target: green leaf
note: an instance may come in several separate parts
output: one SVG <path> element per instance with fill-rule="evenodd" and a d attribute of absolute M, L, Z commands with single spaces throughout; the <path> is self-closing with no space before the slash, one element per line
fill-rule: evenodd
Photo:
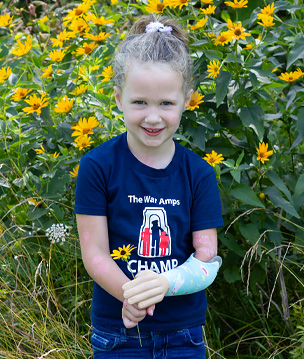
<path fill-rule="evenodd" d="M 299 178 L 296 185 L 295 190 L 294 196 L 299 196 L 303 194 L 304 192 L 304 172 Z"/>
<path fill-rule="evenodd" d="M 291 215 L 297 218 L 301 218 L 300 217 L 293 205 L 289 202 L 284 199 L 278 189 L 274 187 L 267 187 L 264 192 L 268 195 L 268 196 L 273 205 L 277 208 L 281 208 Z"/>
<path fill-rule="evenodd" d="M 304 55 L 304 40 L 303 38 L 299 40 L 298 40 L 294 47 L 293 46 L 289 54 L 287 64 L 287 70 L 289 69 L 291 65 L 299 59 L 303 59 Z"/>
<path fill-rule="evenodd" d="M 263 204 L 259 199 L 254 191 L 249 187 L 244 184 L 240 184 L 230 191 L 230 195 L 239 200 L 246 203 L 256 207 L 265 208 Z"/>
<path fill-rule="evenodd" d="M 33 221 L 41 217 L 45 214 L 49 212 L 49 209 L 47 208 L 40 208 L 36 207 L 34 210 L 29 212 L 29 220 L 32 221 Z"/>
<path fill-rule="evenodd" d="M 239 166 L 244 156 L 244 149 L 241 154 L 239 156 L 236 162 L 236 167 L 240 167 Z"/>
<path fill-rule="evenodd" d="M 239 244 L 233 235 L 229 233 L 224 234 L 222 233 L 219 234 L 219 239 L 221 243 L 222 243 L 231 251 L 241 257 L 245 256 L 245 252 Z"/>
<path fill-rule="evenodd" d="M 245 225 L 240 224 L 239 227 L 239 229 L 243 237 L 247 240 L 254 246 L 260 237 L 260 233 L 258 227 L 254 224 L 252 223 L 248 223 L 250 224 L 243 224 Z"/>
<path fill-rule="evenodd" d="M 237 183 L 240 183 L 240 179 L 241 171 L 239 170 L 234 170 L 230 171 L 230 173 Z"/>
<path fill-rule="evenodd" d="M 225 97 L 227 93 L 230 82 L 232 77 L 231 73 L 230 73 L 226 71 L 221 71 L 219 75 L 217 77 L 215 81 L 216 83 L 216 103 L 218 108 L 220 104 L 221 104 Z"/>
<path fill-rule="evenodd" d="M 239 268 L 235 266 L 234 267 L 226 268 L 223 273 L 224 275 L 225 280 L 229 283 L 231 283 L 235 282 L 239 280 L 241 280 L 240 268 Z"/>
<path fill-rule="evenodd" d="M 292 202 L 292 198 L 290 193 L 288 189 L 282 180 L 276 172 L 272 171 L 268 171 L 267 174 L 268 177 L 277 188 L 284 193 L 289 200 L 290 201 Z"/>
<path fill-rule="evenodd" d="M 238 112 L 238 114 L 244 126 L 251 128 L 252 128 L 257 135 L 260 142 L 263 140 L 264 132 L 264 112 L 262 107 L 257 105 L 253 105 L 255 106 L 245 107 L 241 108 Z"/>

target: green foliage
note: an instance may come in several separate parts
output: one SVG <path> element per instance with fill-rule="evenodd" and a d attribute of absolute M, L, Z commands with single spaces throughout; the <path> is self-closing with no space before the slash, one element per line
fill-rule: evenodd
<path fill-rule="evenodd" d="M 179 19 L 189 35 L 189 47 L 193 56 L 195 89 L 203 98 L 203 102 L 195 104 L 184 113 L 176 139 L 213 164 L 217 177 L 221 195 L 225 225 L 219 232 L 219 254 L 225 259 L 218 278 L 209 291 L 209 318 L 205 329 L 209 358 L 299 358 L 303 356 L 303 342 L 302 307 L 296 305 L 304 296 L 304 285 L 302 277 L 304 238 L 304 176 L 303 172 L 304 150 L 304 109 L 303 64 L 304 44 L 303 1 L 279 0 L 274 2 L 273 25 L 269 27 L 261 26 L 257 17 L 268 3 L 251 1 L 242 9 L 233 9 L 222 1 L 214 1 L 216 9 L 202 28 L 193 29 L 197 22 L 205 17 L 200 10 L 208 7 L 202 2 L 193 0 L 164 8 L 164 14 Z M 125 130 L 121 115 L 114 102 L 112 74 L 103 72 L 109 69 L 115 49 L 137 17 L 147 13 L 144 1 L 91 1 L 80 16 L 70 11 L 83 3 L 72 4 L 65 1 L 20 1 L 14 7 L 10 1 L 1 2 L 0 10 L 13 16 L 11 23 L 0 27 L 0 311 L 0 356 L 7 358 L 33 358 L 49 356 L 53 358 L 87 358 L 91 356 L 89 318 L 91 281 L 83 267 L 73 211 L 75 187 L 75 175 L 81 156 L 92 148 Z M 234 22 L 234 28 L 241 23 L 240 31 L 249 35 L 217 45 L 215 39 L 228 31 L 227 20 Z M 48 240 L 47 229 L 62 223 L 70 229 L 58 242 Z M 33 37 L 27 53 L 20 56 L 13 54 L 19 38 L 24 45 L 28 34 Z M 98 124 L 89 129 L 79 125 L 81 119 L 97 118 Z M 112 21 L 107 24 L 98 24 L 86 17 L 89 13 Z M 101 32 L 110 36 L 97 42 L 95 48 L 89 48 L 95 41 L 86 34 L 96 35 Z M 73 19 L 82 18 L 88 31 L 73 27 Z M 63 58 L 56 61 L 51 57 L 51 51 L 65 50 Z M 53 47 L 55 39 L 65 30 L 71 35 Z M 31 90 L 23 96 L 15 97 L 17 88 Z M 44 93 L 44 108 L 34 102 L 34 95 L 40 99 Z M 76 124 L 84 136 L 73 134 Z M 298 311 L 296 315 L 288 311 L 291 305 Z M 66 95 L 71 103 L 62 102 Z M 73 92 L 81 87 L 84 93 Z"/>

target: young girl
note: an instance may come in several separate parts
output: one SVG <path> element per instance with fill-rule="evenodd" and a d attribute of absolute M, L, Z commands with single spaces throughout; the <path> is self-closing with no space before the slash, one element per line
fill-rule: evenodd
<path fill-rule="evenodd" d="M 104 358 L 205 358 L 205 348 L 202 336 L 202 326 L 205 322 L 206 312 L 206 294 L 204 289 L 214 281 L 221 259 L 217 255 L 217 240 L 216 227 L 223 225 L 220 202 L 216 179 L 212 167 L 199 156 L 175 142 L 173 137 L 180 124 L 181 117 L 191 98 L 191 62 L 186 43 L 187 39 L 180 27 L 169 18 L 149 15 L 137 21 L 117 51 L 115 58 L 115 82 L 114 93 L 118 109 L 123 113 L 127 132 L 107 141 L 91 151 L 82 158 L 78 174 L 75 209 L 84 264 L 93 281 L 93 296 L 91 316 L 93 331 L 91 340 L 95 359 Z M 128 263 L 122 260 L 114 261 L 110 254 L 114 252 L 119 257 L 129 257 Z"/>

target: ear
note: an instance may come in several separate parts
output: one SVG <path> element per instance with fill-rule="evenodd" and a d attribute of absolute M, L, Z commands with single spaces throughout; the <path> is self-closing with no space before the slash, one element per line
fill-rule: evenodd
<path fill-rule="evenodd" d="M 193 90 L 191 89 L 188 93 L 185 99 L 185 108 L 186 110 L 191 100 L 192 94 L 193 94 Z"/>
<path fill-rule="evenodd" d="M 121 112 L 123 112 L 122 109 L 122 97 L 121 90 L 116 86 L 114 86 L 114 93 L 116 104 L 118 108 Z"/>

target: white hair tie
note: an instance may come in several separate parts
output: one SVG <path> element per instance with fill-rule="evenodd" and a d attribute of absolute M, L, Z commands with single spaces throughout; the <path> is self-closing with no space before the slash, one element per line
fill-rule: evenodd
<path fill-rule="evenodd" d="M 157 32 L 171 33 L 172 29 L 172 27 L 170 26 L 164 26 L 162 23 L 158 22 L 150 22 L 146 27 L 145 32 L 148 33 Z"/>

